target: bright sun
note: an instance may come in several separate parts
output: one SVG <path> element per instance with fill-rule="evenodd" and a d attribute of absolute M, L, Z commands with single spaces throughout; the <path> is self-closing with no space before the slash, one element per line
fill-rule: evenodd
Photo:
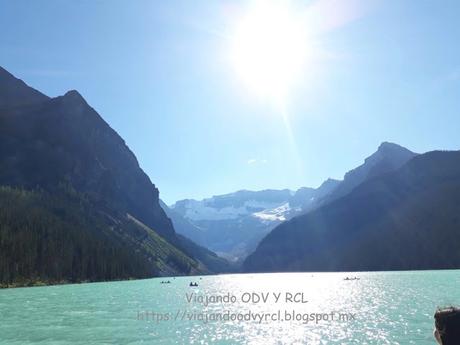
<path fill-rule="evenodd" d="M 237 25 L 232 42 L 232 61 L 237 73 L 251 91 L 259 96 L 278 103 L 284 103 L 289 90 L 301 72 L 306 56 L 306 37 L 300 16 L 296 14 L 286 1 L 278 1 L 260 0 L 253 3 L 246 14 Z"/>

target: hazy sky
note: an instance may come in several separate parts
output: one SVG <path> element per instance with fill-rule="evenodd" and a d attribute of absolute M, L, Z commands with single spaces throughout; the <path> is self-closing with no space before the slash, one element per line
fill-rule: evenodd
<path fill-rule="evenodd" d="M 168 203 L 185 198 L 201 198 L 243 189 L 290 188 L 317 186 L 328 177 L 341 178 L 346 171 L 358 165 L 384 141 L 396 142 L 417 152 L 439 149 L 460 149 L 460 1 L 390 0 L 386 1 L 348 0 L 293 1 L 296 10 L 316 13 L 305 18 L 314 29 L 305 43 L 305 49 L 312 54 L 299 71 L 297 83 L 290 88 L 286 103 L 285 118 L 269 100 L 255 96 L 237 74 L 231 60 L 233 31 L 248 10 L 249 2 L 231 1 L 60 1 L 0 1 L 0 65 L 32 86 L 51 96 L 63 95 L 68 89 L 77 89 L 102 116 L 124 139 L 137 156 L 141 166 L 160 190 L 160 196 Z"/>

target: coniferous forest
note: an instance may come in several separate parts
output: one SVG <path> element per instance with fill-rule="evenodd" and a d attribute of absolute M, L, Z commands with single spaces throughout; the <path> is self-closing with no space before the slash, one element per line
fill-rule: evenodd
<path fill-rule="evenodd" d="M 124 217 L 117 219 L 94 210 L 90 202 L 74 191 L 65 190 L 52 194 L 40 189 L 30 191 L 18 188 L 0 187 L 0 281 L 3 286 L 9 286 L 46 283 L 74 282 L 142 278 L 158 275 L 171 267 L 188 273 L 198 264 L 169 244 L 152 230 L 138 225 L 134 221 Z"/>

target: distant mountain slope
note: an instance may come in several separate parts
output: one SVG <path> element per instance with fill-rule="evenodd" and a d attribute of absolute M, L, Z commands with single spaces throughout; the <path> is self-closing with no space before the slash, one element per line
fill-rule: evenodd
<path fill-rule="evenodd" d="M 342 181 L 329 193 L 319 198 L 313 203 L 304 208 L 305 211 L 309 211 L 344 196 L 350 192 L 356 187 L 368 179 L 374 177 L 378 176 L 397 169 L 417 155 L 417 154 L 397 144 L 387 142 L 383 142 L 378 148 L 377 151 L 365 159 L 364 163 L 356 168 L 346 173 Z"/>
<path fill-rule="evenodd" d="M 91 108 L 77 91 L 71 91 L 60 97 L 50 99 L 2 70 L 0 74 L 0 90 L 5 93 L 0 98 L 6 107 L 0 107 L 0 185 L 16 187 L 32 191 L 39 188 L 52 195 L 60 191 L 60 186 L 64 185 L 88 199 L 95 211 L 109 216 L 117 222 L 123 222 L 126 215 L 153 230 L 181 253 L 189 257 L 190 262 L 194 261 L 191 257 L 207 258 L 209 253 L 201 247 L 191 244 L 185 239 L 176 235 L 172 223 L 159 204 L 159 192 L 139 166 L 136 158 L 126 145 L 123 139 Z M 177 269 L 177 274 L 187 274 L 191 272 L 190 267 Z M 205 263 L 201 263 L 201 271 L 207 271 Z M 151 274 L 157 274 L 152 269 Z M 147 230 L 146 237 L 150 236 Z"/>
<path fill-rule="evenodd" d="M 281 190 L 248 191 L 244 190 L 233 193 L 217 196 L 199 201 L 195 200 L 182 200 L 177 202 L 166 211 L 175 225 L 177 231 L 192 239 L 198 243 L 233 260 L 239 260 L 255 249 L 258 243 L 269 231 L 282 222 L 301 212 L 303 208 L 314 200 L 327 194 L 339 183 L 334 180 L 328 180 L 318 188 L 302 188 L 295 192 L 287 189 Z"/>
<path fill-rule="evenodd" d="M 197 243 L 204 243 L 205 239 L 204 235 L 206 234 L 198 227 L 193 224 L 187 219 L 176 211 L 167 205 L 160 199 L 160 206 L 162 207 L 166 214 L 171 220 L 177 233 L 182 234 L 193 240 Z"/>
<path fill-rule="evenodd" d="M 179 242 L 181 244 L 181 248 L 186 248 L 187 252 L 194 253 L 194 257 L 204 263 L 205 263 L 206 267 L 213 272 L 230 272 L 235 270 L 226 259 L 218 256 L 213 252 L 204 247 L 197 244 L 198 243 L 202 243 L 203 241 L 190 240 L 193 238 L 199 238 L 204 235 L 199 228 L 196 227 L 167 206 L 161 199 L 160 201 L 160 205 L 171 220 L 176 231 Z M 183 234 L 191 234 L 186 236 Z"/>
<path fill-rule="evenodd" d="M 280 225 L 264 238 L 255 252 L 246 259 L 243 267 L 249 272 L 298 271 L 325 271 L 394 270 L 460 268 L 460 181 L 460 152 L 431 152 L 415 157 L 397 170 L 369 179 L 354 189 L 349 194 L 311 212 L 293 219 Z"/>

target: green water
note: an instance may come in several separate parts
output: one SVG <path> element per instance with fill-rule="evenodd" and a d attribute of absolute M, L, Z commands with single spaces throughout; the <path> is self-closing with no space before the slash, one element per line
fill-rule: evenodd
<path fill-rule="evenodd" d="M 147 280 L 0 290 L 0 344 L 226 344 L 402 344 L 433 345 L 433 314 L 437 306 L 460 305 L 460 271 L 421 271 L 417 272 L 328 273 L 271 274 L 170 278 L 171 284 L 159 284 L 164 278 Z M 201 297 L 234 296 L 235 300 L 204 305 L 187 299 L 192 292 Z M 265 314 L 281 316 L 283 320 L 255 320 L 248 317 Z M 268 296 L 266 301 L 245 302 L 252 293 Z M 358 276 L 361 280 L 345 281 L 345 276 Z M 287 322 L 287 313 L 301 319 Z M 190 280 L 198 282 L 198 287 L 189 287 Z M 295 296 L 299 299 L 290 301 L 289 296 Z"/>

